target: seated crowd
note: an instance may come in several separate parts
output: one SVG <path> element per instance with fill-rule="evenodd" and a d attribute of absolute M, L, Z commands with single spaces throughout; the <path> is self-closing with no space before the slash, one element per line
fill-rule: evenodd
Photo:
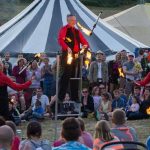
<path fill-rule="evenodd" d="M 116 60 L 106 62 L 105 54 L 98 50 L 94 59 L 88 68 L 85 64 L 82 69 L 82 74 L 83 86 L 81 98 L 81 118 L 94 118 L 99 121 L 96 125 L 94 139 L 92 137 L 85 129 L 84 123 L 82 119 L 77 119 L 73 118 L 65 119 L 62 125 L 62 131 L 59 140 L 54 142 L 53 146 L 56 150 L 71 149 L 70 147 L 76 147 L 76 149 L 88 149 L 92 148 L 96 150 L 100 149 L 104 144 L 110 141 L 116 141 L 125 140 L 138 141 L 136 133 L 134 129 L 130 128 L 125 125 L 126 119 L 130 120 L 145 119 L 149 118 L 150 114 L 150 87 L 146 82 L 142 83 L 138 81 L 144 79 L 150 71 L 150 60 L 142 49 L 139 52 L 139 56 L 135 59 L 133 54 L 129 54 L 124 50 L 116 54 Z M 42 121 L 45 117 L 53 119 L 55 111 L 56 91 L 56 61 L 51 66 L 49 59 L 46 55 L 42 53 L 39 61 L 34 60 L 31 65 L 20 73 L 22 69 L 28 62 L 21 53 L 18 57 L 17 63 L 12 65 L 10 61 L 10 54 L 6 53 L 3 60 L 4 66 L 4 73 L 9 76 L 18 83 L 24 83 L 33 76 L 35 77 L 29 89 L 19 92 L 15 91 L 8 87 L 9 100 L 10 98 L 9 107 L 9 120 L 14 122 L 13 126 L 21 124 L 21 122 L 35 120 L 29 123 L 27 129 L 27 139 L 21 142 L 19 149 L 23 150 L 30 149 L 37 149 L 41 144 L 45 145 L 44 149 L 51 149 L 48 141 L 42 141 L 41 139 L 42 131 L 40 123 L 36 122 L 38 120 Z M 71 94 L 68 90 L 64 99 L 60 105 L 58 105 L 58 112 L 62 114 L 78 114 L 76 107 L 78 103 L 71 99 Z M 13 143 L 14 137 L 16 133 L 14 128 L 13 131 L 10 131 L 8 143 L 2 142 L 5 138 L 0 140 L 0 147 L 9 146 Z M 8 123 L 4 121 L 4 125 L 0 129 L 7 132 L 12 129 L 7 127 L 12 125 L 9 121 Z M 108 121 L 112 121 L 114 128 L 110 129 Z M 148 139 L 146 144 L 150 145 L 150 139 Z M 124 145 L 118 145 L 121 149 Z M 126 135 L 129 131 L 131 136 Z M 1 132 L 2 136 L 5 133 Z M 123 121 L 119 118 L 125 119 Z"/>
<path fill-rule="evenodd" d="M 120 142 L 120 143 L 118 144 L 110 145 L 109 144 L 108 149 L 114 150 L 129 149 L 136 149 L 138 145 L 131 144 L 127 144 L 121 143 L 122 140 L 122 142 L 128 141 L 133 142 L 139 142 L 139 140 L 137 136 L 137 134 L 134 128 L 127 126 L 126 121 L 126 116 L 125 112 L 121 109 L 115 109 L 117 110 L 113 111 L 111 121 L 109 122 L 105 120 L 101 120 L 96 123 L 95 128 L 94 134 L 93 136 L 85 129 L 85 125 L 84 121 L 80 118 L 72 118 L 74 117 L 67 118 L 63 121 L 62 125 L 59 139 L 55 141 L 52 143 L 49 142 L 50 139 L 43 139 L 42 134 L 42 127 L 40 123 L 36 121 L 32 121 L 28 123 L 26 131 L 26 139 L 22 140 L 20 136 L 17 134 L 16 129 L 16 125 L 11 121 L 6 121 L 2 119 L 4 118 L 0 118 L 0 149 L 13 150 L 101 150 L 106 144 L 114 142 Z M 150 147 L 150 137 L 148 137 L 146 141 L 146 143 L 149 150 Z M 112 129 L 110 126 L 111 123 Z"/>

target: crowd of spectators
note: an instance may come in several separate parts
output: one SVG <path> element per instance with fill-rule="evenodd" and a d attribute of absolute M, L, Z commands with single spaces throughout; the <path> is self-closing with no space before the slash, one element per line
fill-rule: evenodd
<path fill-rule="evenodd" d="M 148 83 L 146 86 L 141 86 L 138 81 L 146 77 L 150 70 L 150 63 L 149 52 L 145 52 L 141 49 L 139 52 L 139 56 L 135 58 L 134 54 L 128 53 L 124 50 L 116 54 L 116 60 L 107 61 L 105 54 L 101 51 L 97 51 L 97 52 L 89 67 L 89 69 L 85 64 L 82 69 L 82 74 L 83 86 L 81 98 L 81 118 L 90 118 L 92 117 L 99 121 L 96 126 L 95 140 L 94 143 L 96 143 L 94 147 L 95 150 L 102 146 L 103 142 L 110 141 L 115 141 L 122 140 L 121 135 L 114 129 L 110 129 L 109 125 L 107 121 L 112 120 L 112 122 L 118 126 L 113 119 L 115 110 L 120 109 L 120 112 L 116 117 L 122 114 L 124 118 L 129 120 L 150 118 L 150 87 Z M 5 53 L 3 60 L 4 68 L 4 73 L 9 76 L 18 83 L 24 83 L 33 76 L 35 77 L 29 89 L 19 92 L 15 91 L 8 87 L 9 100 L 10 98 L 9 107 L 9 120 L 13 121 L 17 125 L 24 121 L 37 120 L 43 120 L 45 117 L 52 118 L 55 111 L 54 105 L 56 100 L 56 61 L 52 65 L 46 54 L 41 54 L 39 61 L 35 60 L 31 63 L 31 65 L 20 73 L 23 68 L 28 62 L 24 57 L 23 54 L 19 54 L 16 63 L 12 64 L 10 60 L 11 57 L 9 53 Z M 87 146 L 91 148 L 88 144 L 93 143 L 91 136 L 85 132 L 84 124 L 81 119 L 77 120 L 73 118 L 70 120 L 65 120 L 62 126 L 62 132 L 59 140 L 54 143 L 54 146 L 57 145 L 65 144 L 63 149 L 69 146 L 80 146 L 84 148 L 83 143 Z M 27 129 L 27 135 L 28 139 L 21 144 L 20 149 L 25 150 L 26 145 L 30 147 L 35 146 L 33 141 L 36 139 L 36 143 L 37 145 L 41 143 L 40 136 L 41 138 L 41 125 L 35 121 L 30 124 Z M 62 103 L 58 108 L 60 113 L 77 114 L 75 107 L 76 103 L 71 97 L 69 89 Z M 37 128 L 39 135 L 35 133 L 30 135 L 30 130 L 34 124 Z M 74 139 L 72 131 L 66 134 L 68 128 L 78 129 Z M 74 122 L 75 127 L 69 127 L 69 121 Z M 122 130 L 121 133 L 126 131 L 125 127 L 121 128 L 119 123 L 119 130 Z M 138 140 L 135 136 L 135 131 L 131 129 L 131 131 L 134 135 L 132 139 Z M 78 138 L 82 144 L 75 143 L 77 142 L 70 143 L 70 141 L 78 141 Z M 82 124 L 81 130 L 82 132 L 79 131 L 78 124 Z M 105 139 L 96 139 L 100 136 Z M 85 139 L 87 134 L 90 139 Z M 69 133 L 72 137 L 67 137 Z M 3 126 L 4 129 L 9 127 Z M 79 138 L 83 134 L 83 138 Z M 97 144 L 101 142 L 101 145 Z M 125 122 L 123 122 L 123 127 Z M 107 136 L 105 135 L 107 131 Z"/>
<path fill-rule="evenodd" d="M 92 137 L 91 133 L 86 130 L 84 121 L 80 118 L 76 118 L 70 117 L 65 119 L 62 123 L 62 125 L 59 139 L 55 141 L 52 143 L 48 142 L 52 139 L 43 139 L 42 134 L 42 127 L 40 122 L 34 121 L 30 121 L 27 126 L 26 129 L 26 137 L 25 139 L 21 139 L 16 130 L 16 126 L 14 122 L 10 121 L 6 121 L 1 118 L 0 119 L 0 149 L 13 150 L 93 150 L 99 150 L 106 144 L 116 142 L 121 142 L 118 144 L 111 145 L 107 148 L 112 150 L 131 149 L 136 149 L 137 147 L 138 146 L 134 143 L 128 144 L 120 143 L 123 142 L 127 141 L 134 142 L 139 142 L 140 140 L 137 135 L 136 131 L 133 127 L 129 127 L 126 123 L 126 116 L 125 112 L 121 109 L 115 109 L 117 110 L 113 111 L 111 120 L 109 122 L 105 120 L 101 120 L 96 123 L 94 131 L 94 135 Z M 146 144 L 149 150 L 150 147 L 150 137 L 148 137 L 145 146 Z"/>

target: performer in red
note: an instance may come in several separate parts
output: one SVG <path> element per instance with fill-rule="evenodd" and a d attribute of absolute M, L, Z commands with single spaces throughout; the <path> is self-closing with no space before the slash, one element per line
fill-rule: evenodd
<path fill-rule="evenodd" d="M 149 72 L 146 77 L 142 80 L 140 81 L 136 81 L 135 84 L 139 86 L 144 86 L 150 83 L 150 72 Z"/>
<path fill-rule="evenodd" d="M 0 62 L 0 115 L 3 116 L 6 120 L 8 117 L 8 99 L 7 86 L 11 87 L 13 89 L 18 91 L 28 88 L 31 84 L 33 82 L 29 81 L 25 82 L 27 83 L 21 84 L 17 84 L 14 82 L 7 76 L 3 73 L 3 64 L 4 63 Z"/>
<path fill-rule="evenodd" d="M 80 45 L 82 45 L 84 49 L 89 47 L 89 45 L 87 41 L 83 36 L 81 32 L 77 29 L 75 28 L 76 22 L 76 18 L 74 15 L 70 14 L 71 15 L 67 15 L 67 20 L 68 24 L 60 29 L 58 40 L 58 42 L 62 49 L 61 65 L 62 69 L 62 74 L 60 79 L 59 92 L 59 100 L 63 101 L 62 100 L 64 99 L 66 92 L 67 91 L 70 78 L 74 78 L 75 76 L 75 72 L 77 64 L 79 64 L 75 58 L 75 54 L 78 54 L 80 50 Z M 73 60 L 72 64 L 70 65 L 67 64 L 67 57 L 68 53 L 70 53 L 72 54 L 74 59 Z"/>

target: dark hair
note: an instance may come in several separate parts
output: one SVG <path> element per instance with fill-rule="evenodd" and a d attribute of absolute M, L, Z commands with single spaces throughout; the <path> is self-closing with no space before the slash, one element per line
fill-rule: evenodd
<path fill-rule="evenodd" d="M 143 55 L 144 54 L 144 50 L 143 49 L 139 49 L 139 55 Z"/>
<path fill-rule="evenodd" d="M 0 117 L 0 126 L 2 126 L 6 124 L 5 120 L 1 115 Z"/>
<path fill-rule="evenodd" d="M 41 106 L 41 102 L 38 100 L 36 100 L 35 106 Z"/>
<path fill-rule="evenodd" d="M 110 100 L 110 97 L 108 93 L 103 93 L 102 96 L 103 96 L 108 100 Z"/>
<path fill-rule="evenodd" d="M 85 131 L 85 124 L 83 119 L 81 118 L 77 118 L 78 122 L 79 120 L 81 130 L 84 131 Z"/>
<path fill-rule="evenodd" d="M 69 14 L 68 13 L 67 18 L 75 16 L 76 17 L 74 14 Z"/>
<path fill-rule="evenodd" d="M 67 141 L 77 141 L 80 136 L 81 136 L 81 133 L 80 124 L 78 120 L 72 117 L 65 119 L 62 124 L 62 129 L 61 134 L 63 138 Z"/>
<path fill-rule="evenodd" d="M 134 90 L 135 89 L 141 90 L 141 87 L 139 86 L 134 86 Z"/>
<path fill-rule="evenodd" d="M 29 123 L 27 127 L 27 136 L 30 140 L 31 136 L 35 137 L 39 137 L 40 138 L 42 134 L 42 130 L 41 125 L 40 123 L 36 121 L 33 121 Z"/>
<path fill-rule="evenodd" d="M 16 126 L 14 122 L 10 121 L 6 121 L 6 125 L 8 125 L 13 131 L 15 135 L 16 133 Z"/>
<path fill-rule="evenodd" d="M 126 121 L 126 116 L 125 112 L 121 109 L 116 109 L 113 111 L 112 118 L 112 122 L 116 125 L 123 125 Z"/>

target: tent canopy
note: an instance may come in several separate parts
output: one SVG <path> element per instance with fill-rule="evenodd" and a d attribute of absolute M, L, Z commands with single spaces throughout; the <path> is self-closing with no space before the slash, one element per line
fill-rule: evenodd
<path fill-rule="evenodd" d="M 104 19 L 104 21 L 105 21 L 114 27 L 118 29 L 126 34 L 139 41 L 145 44 L 146 45 L 150 46 L 150 37 L 149 39 L 150 33 L 150 3 L 145 3 L 147 4 L 137 5 L 135 6 L 122 12 Z"/>
<path fill-rule="evenodd" d="M 0 53 L 9 52 L 12 54 L 25 53 L 25 54 L 32 53 L 37 53 L 44 52 L 48 54 L 52 55 L 56 53 L 61 49 L 58 44 L 57 40 L 59 29 L 63 26 L 67 24 L 66 19 L 67 14 L 75 14 L 79 22 L 86 28 L 91 29 L 93 25 L 97 18 L 98 17 L 94 14 L 78 0 L 36 0 L 31 3 L 28 7 L 15 17 L 4 25 L 0 27 Z M 88 41 L 92 50 L 93 51 L 102 50 L 107 56 L 112 55 L 112 50 L 117 51 L 124 49 L 128 51 L 134 51 L 135 48 L 140 47 L 147 47 L 147 46 L 139 42 L 118 30 L 114 28 L 104 21 L 100 19 L 96 28 L 95 29 L 93 34 L 89 37 L 85 35 L 85 37 Z"/>

